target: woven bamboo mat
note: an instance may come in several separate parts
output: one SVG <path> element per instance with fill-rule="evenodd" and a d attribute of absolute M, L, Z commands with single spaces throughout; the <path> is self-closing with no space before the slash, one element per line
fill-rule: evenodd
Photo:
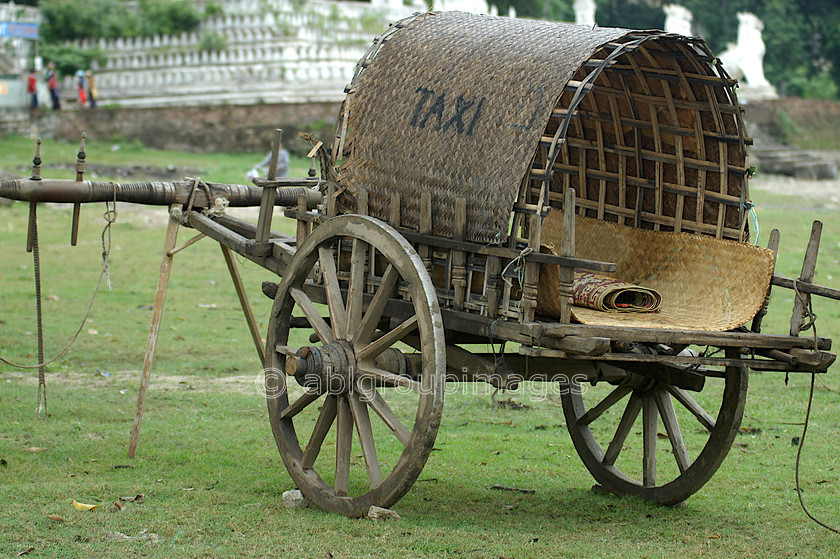
<path fill-rule="evenodd" d="M 618 267 L 615 277 L 624 281 L 654 289 L 662 295 L 660 311 L 652 313 L 620 313 L 573 307 L 573 318 L 584 324 L 625 327 L 667 328 L 709 331 L 726 331 L 745 324 L 759 311 L 768 291 L 773 270 L 774 258 L 772 251 L 758 246 L 693 234 L 643 230 L 576 216 L 576 256 L 587 259 L 615 262 Z M 541 266 L 537 313 L 559 317 L 559 308 L 556 302 L 558 268 L 552 266 Z M 551 211 L 543 223 L 542 240 L 544 244 L 559 246 L 562 233 L 562 211 Z"/>
<path fill-rule="evenodd" d="M 418 228 L 421 192 L 432 192 L 433 235 L 452 237 L 456 197 L 467 198 L 467 240 L 496 243 L 507 236 L 512 206 L 550 115 L 571 76 L 601 45 L 629 34 L 628 30 L 476 15 L 457 12 L 423 14 L 389 37 L 348 94 L 349 116 L 341 183 L 351 193 L 360 186 L 368 189 L 370 215 L 389 220 L 392 191 L 401 193 L 400 227 Z"/>

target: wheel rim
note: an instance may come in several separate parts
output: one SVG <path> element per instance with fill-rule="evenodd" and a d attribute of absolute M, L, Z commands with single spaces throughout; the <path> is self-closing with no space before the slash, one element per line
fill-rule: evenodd
<path fill-rule="evenodd" d="M 633 495 L 667 505 L 683 501 L 700 489 L 711 477 L 723 462 L 739 430 L 746 398 L 748 374 L 744 367 L 727 367 L 718 378 L 706 378 L 702 391 L 694 395 L 667 382 L 624 371 L 626 378 L 615 380 L 606 388 L 600 382 L 593 391 L 579 384 L 566 385 L 561 399 L 568 428 L 577 451 L 588 470 L 601 485 L 617 495 Z"/>
<path fill-rule="evenodd" d="M 443 405 L 445 356 L 442 320 L 434 288 L 420 258 L 408 242 L 391 227 L 370 217 L 345 215 L 333 218 L 315 229 L 298 250 L 286 270 L 277 292 L 269 325 L 266 354 L 266 388 L 269 416 L 277 445 L 289 473 L 303 494 L 321 508 L 350 516 L 363 516 L 371 505 L 389 507 L 409 489 L 421 471 L 435 441 Z M 316 343 L 289 340 L 294 316 L 302 316 L 318 337 Z M 409 355 L 398 350 L 398 342 L 409 337 L 419 340 L 420 352 Z M 320 290 L 310 281 L 313 275 L 321 276 L 324 288 Z M 387 301 L 396 297 L 409 300 L 395 307 Z M 320 292 L 326 300 L 326 306 L 314 304 Z M 397 325 L 384 325 L 388 318 Z"/>

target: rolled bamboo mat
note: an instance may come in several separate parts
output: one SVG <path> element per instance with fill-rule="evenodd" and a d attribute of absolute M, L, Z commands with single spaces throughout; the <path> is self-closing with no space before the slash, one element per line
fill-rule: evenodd
<path fill-rule="evenodd" d="M 768 292 L 774 264 L 773 252 L 763 247 L 700 235 L 646 230 L 576 216 L 575 255 L 580 258 L 615 262 L 618 268 L 613 278 L 656 290 L 662 297 L 660 310 L 650 313 L 608 312 L 574 306 L 571 313 L 574 319 L 584 324 L 623 327 L 667 328 L 709 331 L 726 331 L 745 324 L 759 311 Z M 540 277 L 537 312 L 549 316 L 559 316 L 557 266 L 542 265 Z M 555 210 L 549 213 L 543 224 L 542 241 L 547 247 L 559 246 L 562 232 L 563 213 Z"/>

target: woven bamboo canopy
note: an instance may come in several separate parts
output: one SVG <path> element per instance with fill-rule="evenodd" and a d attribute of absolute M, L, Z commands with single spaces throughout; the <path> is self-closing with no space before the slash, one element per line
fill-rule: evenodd
<path fill-rule="evenodd" d="M 637 31 L 447 12 L 420 14 L 392 26 L 360 62 L 339 119 L 338 138 L 333 154 L 341 169 L 341 185 L 351 198 L 360 186 L 368 190 L 370 214 L 388 220 L 393 191 L 400 194 L 401 228 L 418 229 L 421 192 L 432 192 L 433 235 L 451 236 L 457 197 L 467 199 L 467 240 L 497 243 L 511 236 L 511 215 L 560 208 L 565 188 L 575 187 L 580 215 L 646 229 L 690 232 L 737 240 L 747 237 L 746 135 L 732 81 L 701 40 L 655 31 Z"/>

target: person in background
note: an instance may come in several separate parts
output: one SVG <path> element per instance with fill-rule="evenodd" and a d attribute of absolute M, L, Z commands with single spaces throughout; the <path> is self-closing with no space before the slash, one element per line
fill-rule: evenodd
<path fill-rule="evenodd" d="M 89 103 L 90 108 L 96 108 L 96 100 L 98 96 L 98 92 L 95 85 L 95 81 L 92 73 L 89 69 L 85 74 L 86 79 L 87 91 L 87 95 Z"/>
<path fill-rule="evenodd" d="M 76 80 L 76 84 L 78 95 L 79 107 L 84 107 L 87 101 L 87 97 L 85 87 L 85 76 L 84 71 L 80 69 L 75 73 Z"/>
<path fill-rule="evenodd" d="M 57 78 L 54 62 L 50 62 L 47 66 L 47 70 L 45 75 L 50 93 L 53 110 L 60 111 L 60 102 Z"/>
<path fill-rule="evenodd" d="M 30 96 L 30 109 L 33 116 L 37 111 L 38 107 L 37 88 L 37 79 L 34 67 L 30 69 L 27 79 L 27 92 Z"/>
<path fill-rule="evenodd" d="M 276 177 L 283 177 L 288 176 L 289 171 L 290 157 L 289 152 L 280 144 L 279 149 Z M 263 177 L 267 176 L 269 166 L 271 157 L 271 152 L 269 152 L 261 162 L 256 165 L 247 173 L 246 178 L 251 179 L 255 177 Z"/>

